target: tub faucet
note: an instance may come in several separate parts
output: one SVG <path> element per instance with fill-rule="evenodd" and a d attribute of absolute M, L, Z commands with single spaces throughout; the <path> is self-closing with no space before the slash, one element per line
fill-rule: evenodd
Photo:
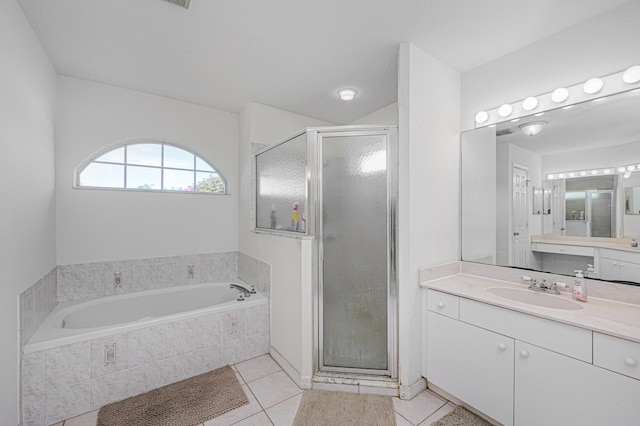
<path fill-rule="evenodd" d="M 250 297 L 252 293 L 256 293 L 256 291 L 252 288 L 251 290 L 247 289 L 239 284 L 231 283 L 229 288 L 235 289 L 239 291 L 243 297 Z"/>

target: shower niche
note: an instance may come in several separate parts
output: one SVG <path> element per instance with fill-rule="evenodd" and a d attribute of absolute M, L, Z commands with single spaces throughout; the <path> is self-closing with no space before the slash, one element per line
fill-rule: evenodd
<path fill-rule="evenodd" d="M 311 128 L 280 143 L 264 149 L 255 156 L 255 205 L 255 231 L 312 239 L 314 248 L 313 289 L 315 309 L 314 370 L 317 375 L 354 374 L 395 378 L 397 374 L 397 280 L 396 276 L 397 130 L 394 126 L 340 126 L 342 127 Z"/>

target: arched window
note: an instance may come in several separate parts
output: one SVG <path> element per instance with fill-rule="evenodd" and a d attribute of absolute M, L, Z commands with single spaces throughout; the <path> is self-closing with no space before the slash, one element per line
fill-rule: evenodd
<path fill-rule="evenodd" d="M 204 193 L 227 194 L 227 183 L 225 178 L 209 163 L 193 152 L 162 142 L 145 141 L 128 143 L 118 146 L 89 160 L 76 169 L 75 178 L 75 187 L 86 188 L 107 188 L 114 189 Z"/>

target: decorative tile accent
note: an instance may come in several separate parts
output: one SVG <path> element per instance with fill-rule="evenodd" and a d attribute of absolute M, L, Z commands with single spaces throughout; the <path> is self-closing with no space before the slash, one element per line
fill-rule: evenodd
<path fill-rule="evenodd" d="M 126 333 L 94 339 L 90 341 L 91 349 L 91 378 L 97 377 L 128 369 L 129 367 L 129 335 Z"/>
<path fill-rule="evenodd" d="M 87 341 L 58 347 L 44 351 L 45 353 L 45 390 L 48 391 L 90 379 L 90 342 Z"/>
<path fill-rule="evenodd" d="M 45 424 L 49 425 L 90 411 L 90 394 L 91 388 L 90 381 L 87 380 L 67 387 L 59 388 L 45 394 Z"/>
<path fill-rule="evenodd" d="M 44 380 L 44 354 L 43 350 L 38 352 L 30 353 L 23 356 L 22 363 L 22 387 L 23 395 L 28 396 L 42 393 L 45 391 Z"/>
<path fill-rule="evenodd" d="M 255 258 L 240 252 L 238 255 L 238 277 L 248 284 L 255 285 L 257 290 L 264 294 L 268 295 L 270 292 L 270 282 L 271 270 L 270 265 Z"/>
<path fill-rule="evenodd" d="M 129 337 L 129 366 L 130 368 L 157 361 L 162 360 L 163 356 L 164 334 L 162 326 L 156 326 L 132 331 L 128 333 Z"/>
<path fill-rule="evenodd" d="M 222 344 L 224 345 L 236 341 L 245 337 L 245 308 L 237 311 L 225 312 L 221 314 L 222 330 Z"/>

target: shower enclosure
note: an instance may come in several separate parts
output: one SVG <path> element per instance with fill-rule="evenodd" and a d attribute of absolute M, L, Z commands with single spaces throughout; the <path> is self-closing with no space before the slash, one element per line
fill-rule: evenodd
<path fill-rule="evenodd" d="M 328 128 L 314 128 L 256 155 L 256 229 L 314 237 L 315 261 L 314 269 L 315 341 L 315 371 L 321 374 L 360 374 L 395 378 L 397 374 L 397 326 L 396 239 L 397 161 L 396 127 L 364 127 L 343 126 Z"/>

